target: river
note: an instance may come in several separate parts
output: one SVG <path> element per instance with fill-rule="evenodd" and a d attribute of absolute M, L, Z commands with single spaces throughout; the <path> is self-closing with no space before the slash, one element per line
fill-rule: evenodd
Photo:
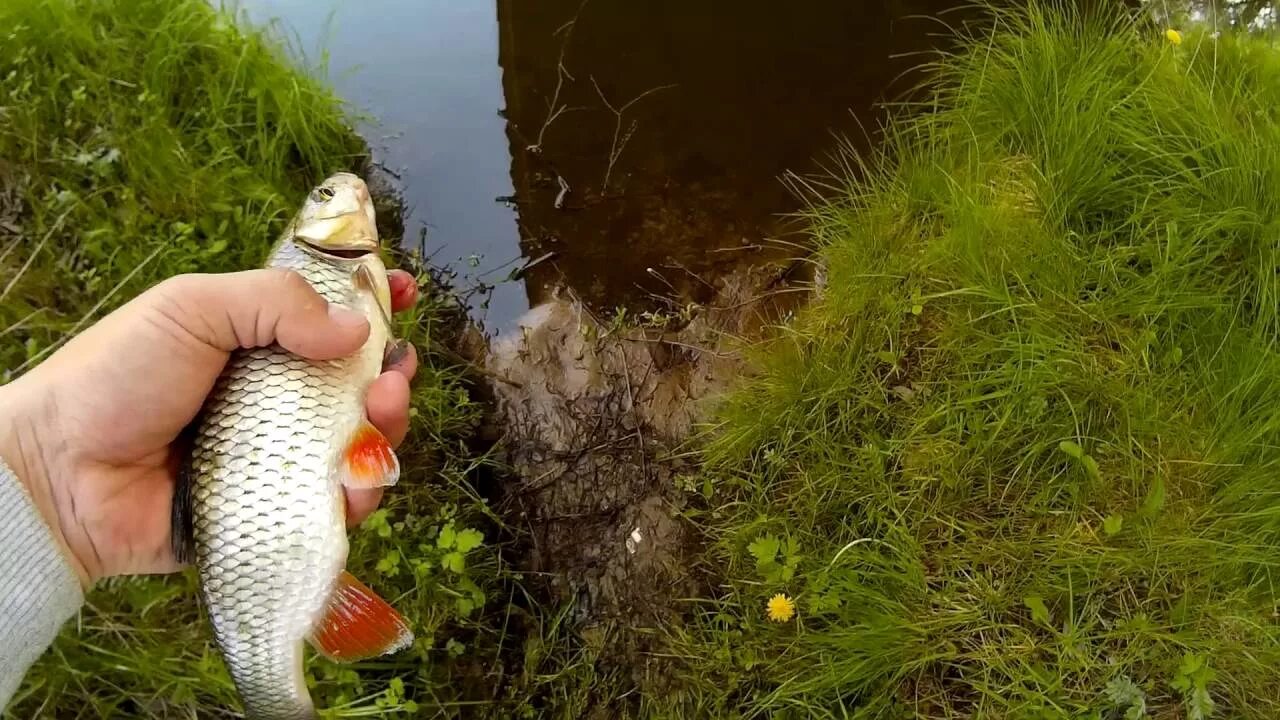
<path fill-rule="evenodd" d="M 558 293 L 576 295 L 596 309 L 652 310 L 707 298 L 716 273 L 743 263 L 804 254 L 807 241 L 788 217 L 802 206 L 785 176 L 821 174 L 841 136 L 865 151 L 885 117 L 884 104 L 901 100 L 920 77 L 916 70 L 962 19 L 940 0 L 813 0 L 787 5 L 757 0 L 722 2 L 598 0 L 362 0 L 243 0 L 243 9 L 256 24 L 275 19 L 306 65 L 321 66 L 341 97 L 366 118 L 360 126 L 381 161 L 399 177 L 409 205 L 406 242 L 423 244 L 434 262 L 454 267 L 464 283 L 485 282 L 496 286 L 476 314 L 491 331 L 509 327 L 524 310 Z M 510 271 L 537 262 L 515 278 Z"/>

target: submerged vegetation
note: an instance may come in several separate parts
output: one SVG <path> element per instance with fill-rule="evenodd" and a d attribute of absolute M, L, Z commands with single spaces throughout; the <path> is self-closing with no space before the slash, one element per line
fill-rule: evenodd
<path fill-rule="evenodd" d="M 828 272 L 825 288 L 805 314 L 757 353 L 761 374 L 729 400 L 705 452 L 717 493 L 698 521 L 709 529 L 708 569 L 722 578 L 716 602 L 696 606 L 693 624 L 673 632 L 685 668 L 673 707 L 689 717 L 1271 718 L 1280 714 L 1280 633 L 1275 575 L 1280 559 L 1280 57 L 1271 39 L 1186 29 L 1178 35 L 1117 15 L 1033 10 L 997 15 L 996 28 L 940 62 L 921 111 L 893 123 L 875 157 L 848 162 L 859 183 L 844 183 L 810 215 Z M 776 593 L 795 597 L 795 619 L 773 623 Z"/>
<path fill-rule="evenodd" d="M 481 416 L 448 352 L 436 353 L 450 307 L 432 292 L 402 328 L 423 354 L 401 484 L 352 540 L 352 570 L 403 611 L 419 637 L 411 650 L 350 669 L 312 658 L 307 670 L 318 704 L 334 716 L 407 715 L 592 717 L 593 708 L 646 717 L 1257 718 L 1280 716 L 1280 630 L 1272 575 L 1280 558 L 1280 56 L 1269 38 L 1151 26 L 1118 14 L 1035 10 L 1008 13 L 936 65 L 922 104 L 896 118 L 873 157 L 853 157 L 809 213 L 827 277 L 813 304 L 755 352 L 756 374 L 727 398 L 706 437 L 686 513 L 707 544 L 691 571 L 706 577 L 711 597 L 689 602 L 643 670 L 595 664 L 591 639 L 574 635 L 572 608 L 541 607 L 495 544 L 509 534 L 474 482 L 484 462 L 466 441 Z M 256 266 L 310 184 L 332 171 L 362 168 L 366 152 L 332 93 L 282 60 L 276 43 L 199 0 L 9 0 L 0 11 L 0 365 L 10 375 L 36 363 L 86 324 L 164 276 Z M 232 717 L 238 705 L 186 576 L 106 581 L 19 691 L 11 717 Z"/>

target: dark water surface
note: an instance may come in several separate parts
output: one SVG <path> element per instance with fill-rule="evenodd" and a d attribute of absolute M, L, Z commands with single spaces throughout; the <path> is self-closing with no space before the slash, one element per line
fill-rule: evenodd
<path fill-rule="evenodd" d="M 410 204 L 409 241 L 425 228 L 428 252 L 469 278 L 498 284 L 487 310 L 477 309 L 492 330 L 507 327 L 523 310 L 564 286 L 602 310 L 623 304 L 638 311 L 660 305 L 661 299 L 705 300 L 713 274 L 743 262 L 803 252 L 775 241 L 802 242 L 783 216 L 799 207 L 781 177 L 814 172 L 843 135 L 864 148 L 883 117 L 882 102 L 897 100 L 920 78 L 913 71 L 961 19 L 941 0 L 844 0 L 696 2 L 685 0 L 458 0 L 244 0 L 242 5 L 255 22 L 278 17 L 311 63 L 327 51 L 329 80 L 354 107 L 377 119 L 362 128 L 385 164 L 400 175 Z M 542 259 L 519 279 L 501 283 L 515 266 Z"/>

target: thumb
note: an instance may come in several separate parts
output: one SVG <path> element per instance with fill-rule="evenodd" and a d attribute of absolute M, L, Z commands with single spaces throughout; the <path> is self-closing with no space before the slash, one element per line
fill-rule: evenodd
<path fill-rule="evenodd" d="M 175 277 L 157 287 L 161 298 L 168 301 L 166 315 L 193 336 L 210 346 L 228 352 L 240 348 L 255 348 L 277 343 L 286 349 L 307 358 L 321 360 L 348 355 L 363 345 L 369 334 L 369 324 L 361 314 L 335 303 L 329 303 L 300 275 L 290 270 L 265 269 L 226 274 L 194 274 Z"/>

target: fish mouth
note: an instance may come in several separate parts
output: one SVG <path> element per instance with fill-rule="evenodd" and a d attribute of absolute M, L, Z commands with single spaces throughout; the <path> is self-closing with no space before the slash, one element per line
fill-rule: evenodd
<path fill-rule="evenodd" d="M 367 246 L 327 247 L 298 238 L 299 244 L 313 253 L 325 257 L 342 260 L 358 260 L 373 254 L 378 250 L 377 245 Z"/>

